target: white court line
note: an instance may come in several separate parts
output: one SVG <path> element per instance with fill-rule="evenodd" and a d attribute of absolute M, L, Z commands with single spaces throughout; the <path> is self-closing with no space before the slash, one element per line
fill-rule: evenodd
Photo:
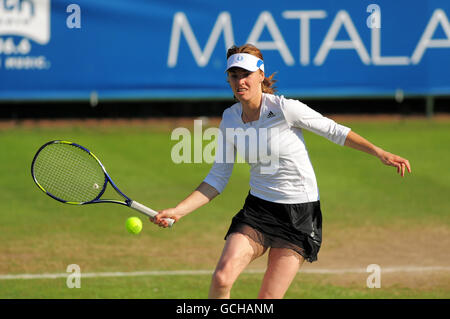
<path fill-rule="evenodd" d="M 166 276 L 189 275 L 212 275 L 213 271 L 211 270 L 175 270 L 173 271 L 150 271 L 128 272 L 108 272 L 86 273 L 81 273 L 81 278 L 115 277 L 126 277 L 149 276 Z M 450 266 L 433 266 L 423 267 L 406 266 L 402 267 L 381 267 L 381 273 L 407 272 L 425 272 L 450 271 Z M 72 273 L 60 273 L 28 274 L 0 275 L 0 280 L 34 279 L 50 279 L 65 278 Z M 358 273 L 368 273 L 365 268 L 323 269 L 318 269 L 304 269 L 299 271 L 299 273 L 310 274 L 335 274 Z M 244 274 L 257 274 L 264 273 L 265 270 L 261 269 L 252 269 L 244 271 Z"/>

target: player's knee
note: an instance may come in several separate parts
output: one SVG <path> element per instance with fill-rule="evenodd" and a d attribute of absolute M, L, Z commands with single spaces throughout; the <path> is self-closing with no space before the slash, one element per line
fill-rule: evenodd
<path fill-rule="evenodd" d="M 225 289 L 229 288 L 233 285 L 233 281 L 230 274 L 226 270 L 222 269 L 217 269 L 214 273 L 212 277 L 212 281 L 214 286 L 219 289 Z"/>

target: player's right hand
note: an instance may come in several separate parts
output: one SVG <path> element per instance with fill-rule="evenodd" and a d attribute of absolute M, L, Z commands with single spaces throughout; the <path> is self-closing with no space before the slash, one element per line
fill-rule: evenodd
<path fill-rule="evenodd" d="M 167 208 L 169 209 L 164 209 L 158 212 L 158 213 L 159 214 L 154 217 L 150 217 L 149 220 L 153 223 L 161 227 L 165 228 L 170 227 L 168 223 L 165 219 L 169 218 L 173 219 L 175 224 L 182 216 L 179 214 L 177 214 L 177 210 L 174 208 Z"/>

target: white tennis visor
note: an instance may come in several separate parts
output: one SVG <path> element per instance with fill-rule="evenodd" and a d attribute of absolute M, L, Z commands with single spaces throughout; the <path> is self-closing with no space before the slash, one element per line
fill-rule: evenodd
<path fill-rule="evenodd" d="M 264 61 L 255 56 L 250 54 L 244 53 L 238 53 L 230 56 L 227 61 L 227 67 L 226 71 L 233 67 L 237 67 L 245 69 L 249 71 L 253 72 L 259 69 L 263 71 L 264 72 Z"/>

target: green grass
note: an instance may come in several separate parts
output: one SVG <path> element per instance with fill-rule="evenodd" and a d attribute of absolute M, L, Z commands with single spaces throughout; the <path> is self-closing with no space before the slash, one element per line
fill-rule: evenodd
<path fill-rule="evenodd" d="M 128 217 L 136 215 L 135 211 L 116 205 L 104 204 L 81 207 L 61 204 L 44 195 L 33 183 L 30 172 L 31 159 L 39 146 L 52 139 L 62 139 L 74 141 L 91 149 L 102 161 L 113 179 L 122 190 L 136 200 L 157 209 L 173 206 L 187 195 L 203 180 L 210 168 L 210 164 L 174 164 L 170 159 L 171 148 L 177 141 L 170 141 L 170 132 L 142 126 L 128 127 L 93 127 L 29 128 L 20 126 L 7 130 L 0 130 L 0 238 L 0 274 L 41 273 L 63 273 L 69 264 L 78 263 L 84 272 L 194 269 L 213 269 L 223 246 L 223 238 L 232 217 L 240 208 L 249 188 L 248 183 L 249 176 L 246 164 L 237 164 L 225 192 L 210 204 L 187 216 L 171 230 L 160 229 L 144 222 L 144 230 L 138 237 L 126 233 L 125 222 Z M 394 168 L 384 166 L 376 158 L 335 144 L 305 131 L 306 141 L 319 184 L 325 226 L 351 230 L 366 226 L 387 227 L 450 227 L 450 183 L 450 172 L 446 166 L 450 159 L 450 122 L 409 120 L 404 122 L 343 123 L 384 149 L 408 158 L 411 162 L 413 173 L 402 179 L 396 173 Z M 209 284 L 209 276 L 178 276 L 169 278 L 163 277 L 90 278 L 82 280 L 82 289 L 67 289 L 64 279 L 0 280 L 0 298 L 206 298 Z M 339 286 L 330 281 L 322 282 L 317 274 L 295 280 L 286 298 L 448 298 L 450 289 L 449 284 L 430 290 L 415 290 L 403 285 L 376 290 L 351 285 Z M 253 298 L 257 293 L 262 275 L 244 274 L 235 284 L 233 298 Z"/>
<path fill-rule="evenodd" d="M 116 277 L 90 278 L 82 279 L 80 288 L 67 288 L 66 278 L 52 279 L 14 280 L 3 281 L 0 290 L 0 299 L 32 298 L 43 299 L 51 298 L 66 299 L 87 299 L 96 298 L 107 299 L 111 298 L 116 299 L 206 299 L 208 295 L 210 275 L 205 275 L 190 276 L 158 277 L 154 276 L 132 277 Z M 349 286 L 331 285 L 329 275 L 299 275 L 299 277 L 291 286 L 284 298 L 291 299 L 416 299 L 445 299 L 449 297 L 448 287 L 442 285 L 431 289 L 419 290 L 406 287 L 383 287 L 370 289 L 361 285 L 353 284 Z M 263 274 L 242 274 L 232 290 L 232 298 L 241 299 L 252 299 L 256 298 Z"/>

